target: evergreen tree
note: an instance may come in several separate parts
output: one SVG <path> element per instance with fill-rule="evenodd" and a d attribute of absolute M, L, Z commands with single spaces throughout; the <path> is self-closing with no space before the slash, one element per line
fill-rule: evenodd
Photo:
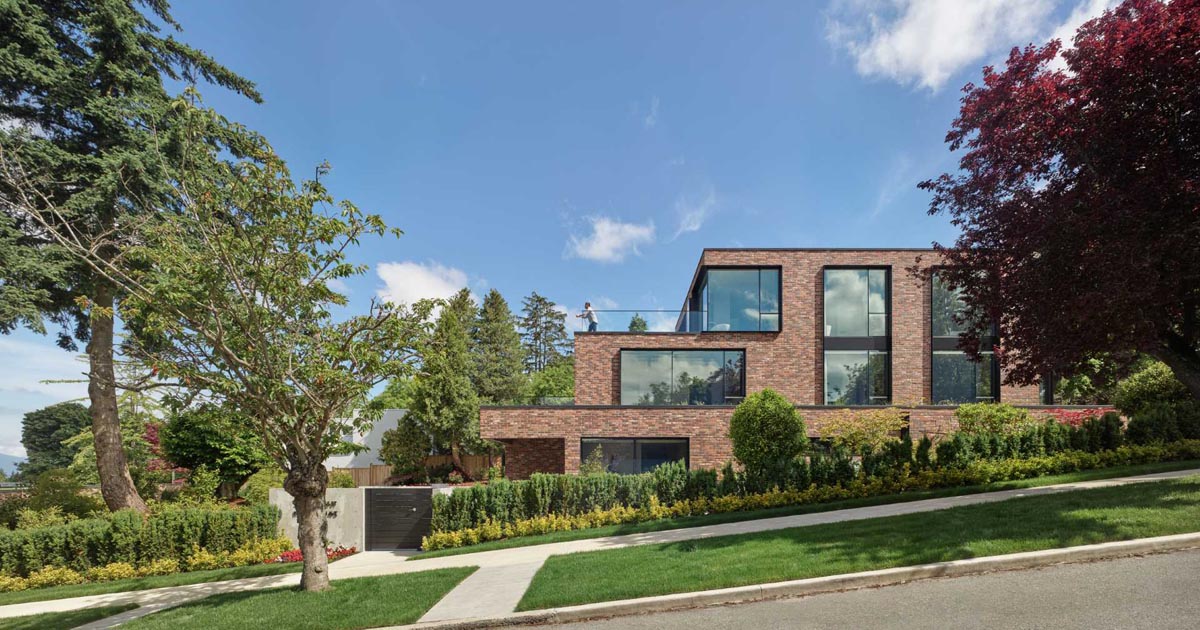
<path fill-rule="evenodd" d="M 414 382 L 411 408 L 408 414 L 412 422 L 425 428 L 433 437 L 438 446 L 449 450 L 455 467 L 466 476 L 461 457 L 464 449 L 475 445 L 479 438 L 479 402 L 469 376 L 472 364 L 468 348 L 468 336 L 462 328 L 458 314 L 452 308 L 444 308 L 438 318 L 432 338 L 423 354 L 421 370 Z"/>
<path fill-rule="evenodd" d="M 640 313 L 635 313 L 630 322 L 628 328 L 629 332 L 645 332 L 649 329 L 646 320 L 640 316 Z"/>
<path fill-rule="evenodd" d="M 523 300 L 523 315 L 520 322 L 523 342 L 526 349 L 526 370 L 531 373 L 541 371 L 557 358 L 564 356 L 564 351 L 570 345 L 565 326 L 565 314 L 555 308 L 555 303 L 535 292 Z"/>
<path fill-rule="evenodd" d="M 72 402 L 66 402 L 53 405 L 24 414 L 22 422 L 22 444 L 26 450 L 27 460 L 18 465 L 23 476 L 32 478 L 50 469 L 65 468 L 71 464 L 78 449 L 64 443 L 89 426 L 89 416 L 87 408 L 80 404 Z"/>
<path fill-rule="evenodd" d="M 516 319 L 502 295 L 493 288 L 484 298 L 474 330 L 474 354 L 475 362 L 474 379 L 475 389 L 482 402 L 500 404 L 518 400 L 527 384 L 527 379 L 523 372 L 526 352 L 516 327 Z"/>
<path fill-rule="evenodd" d="M 122 257 L 134 226 L 155 216 L 156 210 L 180 205 L 169 184 L 179 179 L 173 176 L 179 115 L 163 83 L 165 79 L 193 84 L 202 79 L 261 102 L 253 84 L 171 36 L 162 36 L 157 22 L 180 31 L 164 0 L 78 0 L 71 2 L 11 0 L 0 6 L 0 163 L 0 332 L 8 333 L 20 325 L 44 334 L 46 319 L 60 327 L 58 344 L 73 351 L 79 341 L 87 344 L 90 408 L 102 495 L 109 509 L 147 509 L 135 488 L 122 447 L 113 348 L 115 309 L 122 295 L 109 279 L 94 269 L 126 264 Z M 253 139 L 226 122 L 203 141 L 243 154 Z M 95 266 L 65 253 L 56 235 L 67 235 L 96 256 Z"/>

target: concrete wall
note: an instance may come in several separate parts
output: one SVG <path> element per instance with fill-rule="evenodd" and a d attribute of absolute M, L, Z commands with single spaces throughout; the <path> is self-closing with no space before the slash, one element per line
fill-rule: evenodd
<path fill-rule="evenodd" d="M 326 490 L 326 528 L 325 537 L 329 546 L 355 547 L 361 551 L 365 544 L 365 500 L 362 488 L 331 488 Z M 281 488 L 270 489 L 270 503 L 278 507 L 281 512 L 280 529 L 292 542 L 298 544 L 298 525 L 293 504 L 292 497 Z"/>

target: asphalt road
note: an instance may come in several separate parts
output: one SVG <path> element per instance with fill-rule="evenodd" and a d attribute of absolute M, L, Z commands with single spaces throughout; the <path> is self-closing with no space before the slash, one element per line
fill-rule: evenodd
<path fill-rule="evenodd" d="M 635 629 L 658 630 L 816 628 L 891 629 L 904 628 L 1039 628 L 1095 630 L 1111 628 L 1200 629 L 1200 550 L 1142 557 L 964 577 L 920 581 L 903 585 L 766 602 L 613 619 L 555 626 L 564 630 L 598 630 Z"/>

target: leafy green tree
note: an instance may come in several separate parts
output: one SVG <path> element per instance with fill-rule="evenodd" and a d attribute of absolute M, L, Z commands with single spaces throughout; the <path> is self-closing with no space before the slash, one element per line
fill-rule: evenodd
<path fill-rule="evenodd" d="M 629 332 L 645 332 L 649 329 L 646 321 L 639 313 L 635 313 L 632 317 L 629 324 L 628 329 Z"/>
<path fill-rule="evenodd" d="M 1160 404 L 1175 404 L 1189 399 L 1188 389 L 1181 383 L 1168 365 L 1160 361 L 1150 360 L 1143 363 L 1139 369 L 1116 385 L 1112 402 L 1127 416 L 1136 416 L 1147 410 Z"/>
<path fill-rule="evenodd" d="M 22 444 L 26 450 L 27 460 L 18 465 L 22 475 L 32 478 L 48 470 L 56 468 L 64 468 L 70 465 L 78 449 L 63 443 L 89 426 L 90 420 L 87 408 L 80 404 L 67 401 L 24 414 L 22 422 Z"/>
<path fill-rule="evenodd" d="M 474 383 L 477 394 L 483 402 L 497 404 L 518 401 L 528 384 L 528 377 L 523 373 L 526 351 L 516 327 L 516 319 L 502 295 L 493 288 L 484 298 L 474 330 Z"/>
<path fill-rule="evenodd" d="M 153 497 L 157 495 L 158 483 L 169 481 L 164 470 L 175 467 L 162 459 L 157 430 L 160 426 L 164 408 L 158 400 L 145 392 L 130 390 L 121 392 L 118 398 L 118 415 L 121 425 L 121 441 L 126 460 L 130 466 L 130 475 L 140 496 Z M 63 443 L 76 451 L 68 468 L 82 484 L 99 484 L 100 479 L 92 429 L 90 425 Z M 127 375 L 134 371 L 124 364 L 118 373 Z"/>
<path fill-rule="evenodd" d="M 766 487 L 772 484 L 782 485 L 793 460 L 807 450 L 809 440 L 802 420 L 794 405 L 778 392 L 770 389 L 765 389 L 746 397 L 735 409 L 730 421 L 729 433 L 735 458 L 744 466 L 747 476 L 760 486 Z"/>
<path fill-rule="evenodd" d="M 90 409 L 102 493 L 108 508 L 145 510 L 125 462 L 117 409 L 118 383 L 114 375 L 114 317 L 121 292 L 104 271 L 64 251 L 58 238 L 68 236 L 106 265 L 125 265 L 125 245 L 132 241 L 129 227 L 179 203 L 168 182 L 176 180 L 177 145 L 169 134 L 178 121 L 163 79 L 193 84 L 200 80 L 227 88 L 258 103 L 261 99 L 253 84 L 225 68 L 205 54 L 160 31 L 160 25 L 179 31 L 164 0 L 80 0 L 69 2 L 10 0 L 0 7 L 0 148 L 0 333 L 22 325 L 44 334 L 46 320 L 60 327 L 58 344 L 75 351 L 77 342 L 87 343 Z M 225 125 L 204 140 L 238 151 L 242 149 L 239 130 Z M 31 178 L 44 185 L 27 186 Z"/>
<path fill-rule="evenodd" d="M 416 420 L 412 414 L 408 413 L 398 419 L 396 428 L 390 429 L 384 433 L 379 454 L 380 459 L 391 466 L 393 475 L 406 476 L 420 476 L 424 469 L 424 459 L 432 453 L 432 440 L 430 435 Z"/>
<path fill-rule="evenodd" d="M 413 378 L 406 376 L 388 381 L 383 391 L 372 399 L 369 404 L 372 410 L 378 413 L 388 409 L 409 409 L 412 405 Z"/>
<path fill-rule="evenodd" d="M 471 367 L 467 335 L 461 326 L 461 320 L 454 310 L 446 308 L 439 315 L 433 335 L 422 357 L 421 369 L 415 381 L 411 408 L 406 416 L 430 433 L 438 446 L 449 449 L 455 467 L 466 476 L 461 457 L 465 447 L 475 446 L 479 440 L 479 402 L 470 379 Z"/>
<path fill-rule="evenodd" d="M 325 523 L 324 498 L 329 476 L 323 462 L 343 446 L 342 435 L 366 430 L 378 417 L 365 403 L 373 386 L 412 373 L 432 305 L 424 301 L 410 307 L 372 301 L 366 314 L 335 320 L 334 309 L 346 306 L 346 298 L 329 287 L 331 282 L 366 272 L 366 267 L 348 262 L 349 248 L 369 236 L 400 235 L 376 215 L 365 214 L 348 201 L 337 204 L 317 181 L 296 184 L 283 162 L 264 144 L 256 150 L 253 161 L 225 162 L 220 147 L 204 141 L 223 125 L 220 118 L 185 98 L 172 104 L 185 123 L 180 135 L 186 142 L 186 168 L 179 173 L 179 211 L 138 225 L 137 245 L 128 249 L 129 266 L 117 265 L 69 238 L 57 238 L 55 243 L 99 269 L 126 294 L 122 309 L 140 328 L 126 343 L 126 352 L 156 370 L 159 377 L 182 383 L 192 394 L 247 420 L 269 455 L 287 474 L 283 487 L 292 495 L 299 524 L 298 536 L 304 562 L 300 585 L 308 591 L 328 589 L 329 581 L 322 533 Z"/>
<path fill-rule="evenodd" d="M 520 322 L 522 333 L 522 339 L 526 349 L 525 367 L 528 372 L 537 372 L 543 370 L 555 360 L 564 356 L 569 343 L 565 326 L 565 314 L 557 309 L 555 303 L 534 292 L 523 300 L 523 312 Z"/>
<path fill-rule="evenodd" d="M 574 398 L 574 358 L 569 356 L 558 359 L 544 369 L 533 374 L 530 381 L 529 396 L 532 402 L 536 403 L 541 400 L 549 398 Z"/>
<path fill-rule="evenodd" d="M 212 405 L 202 405 L 181 410 L 171 415 L 160 433 L 161 445 L 165 456 L 176 465 L 192 469 L 203 467 L 216 474 L 219 481 L 218 494 L 225 498 L 232 498 L 247 479 L 271 461 L 262 447 L 262 440 L 251 429 L 252 424 L 246 418 L 230 416 L 229 412 Z"/>

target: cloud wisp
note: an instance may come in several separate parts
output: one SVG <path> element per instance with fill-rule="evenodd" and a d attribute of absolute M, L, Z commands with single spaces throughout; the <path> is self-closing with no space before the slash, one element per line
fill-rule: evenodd
<path fill-rule="evenodd" d="M 691 198 L 680 195 L 675 201 L 674 208 L 678 221 L 676 230 L 671 240 L 679 238 L 683 234 L 699 231 L 716 210 L 718 202 L 715 190 L 710 186 L 703 195 L 698 198 Z"/>
<path fill-rule="evenodd" d="M 640 247 L 654 242 L 656 231 L 653 221 L 648 221 L 643 224 L 625 222 L 605 216 L 587 217 L 589 229 L 585 234 L 569 234 L 565 256 L 605 263 L 620 263 L 628 256 L 640 254 Z"/>

